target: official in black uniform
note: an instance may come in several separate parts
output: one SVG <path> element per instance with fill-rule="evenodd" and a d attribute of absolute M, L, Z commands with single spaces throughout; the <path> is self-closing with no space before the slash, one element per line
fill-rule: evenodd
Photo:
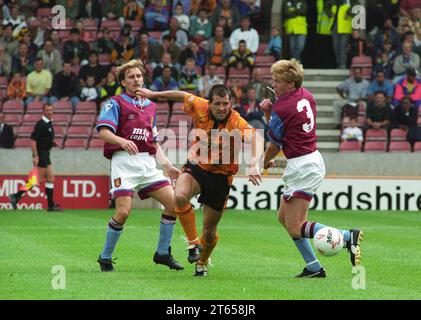
<path fill-rule="evenodd" d="M 62 209 L 54 203 L 53 197 L 54 183 L 54 176 L 53 169 L 50 158 L 50 150 L 53 146 L 57 146 L 57 144 L 54 140 L 54 130 L 52 122 L 53 108 L 52 104 L 43 104 L 43 114 L 42 119 L 37 122 L 31 136 L 31 146 L 34 166 L 38 166 L 39 177 L 40 181 L 46 179 L 45 187 L 48 204 L 48 211 L 62 211 Z M 10 195 L 12 206 L 15 210 L 17 207 L 17 203 L 25 192 L 23 191 L 18 191 L 18 193 Z"/>
<path fill-rule="evenodd" d="M 4 115 L 1 111 L 0 114 L 0 148 L 13 148 L 14 144 L 15 137 L 14 133 L 13 128 L 12 126 L 5 123 L 4 120 Z"/>

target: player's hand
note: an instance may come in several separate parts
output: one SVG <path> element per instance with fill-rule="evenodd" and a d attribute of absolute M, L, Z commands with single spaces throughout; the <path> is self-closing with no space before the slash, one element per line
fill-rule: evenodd
<path fill-rule="evenodd" d="M 274 160 L 269 160 L 269 161 L 264 163 L 264 169 L 272 168 L 276 167 L 276 164 Z"/>
<path fill-rule="evenodd" d="M 134 155 L 138 153 L 139 152 L 137 147 L 135 143 L 133 141 L 124 139 L 123 140 L 120 145 L 121 148 L 126 151 L 131 155 Z"/>
<path fill-rule="evenodd" d="M 262 178 L 258 168 L 255 166 L 256 167 L 249 168 L 248 176 L 249 178 L 249 182 L 250 182 L 254 185 L 260 185 L 260 182 L 262 182 Z"/>
<path fill-rule="evenodd" d="M 34 156 L 33 159 L 33 163 L 34 167 L 37 167 L 39 162 L 39 156 Z"/>
<path fill-rule="evenodd" d="M 135 91 L 136 96 L 140 96 L 148 98 L 154 98 L 155 96 L 155 92 L 145 88 L 140 88 L 136 90 Z"/>
<path fill-rule="evenodd" d="M 171 165 L 166 168 L 166 172 L 169 178 L 173 181 L 177 179 L 181 173 L 181 171 L 177 168 Z"/>
<path fill-rule="evenodd" d="M 271 103 L 270 99 L 265 99 L 259 104 L 259 108 L 266 114 L 266 113 L 270 113 L 272 108 L 272 101 Z"/>

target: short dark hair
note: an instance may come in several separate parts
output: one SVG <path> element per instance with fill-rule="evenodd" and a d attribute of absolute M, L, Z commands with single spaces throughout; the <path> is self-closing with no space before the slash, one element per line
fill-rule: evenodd
<path fill-rule="evenodd" d="M 416 72 L 415 69 L 411 68 L 409 69 L 407 69 L 406 75 L 409 76 L 416 76 Z"/>
<path fill-rule="evenodd" d="M 228 95 L 230 100 L 231 100 L 231 93 L 229 89 L 224 85 L 220 84 L 217 84 L 212 87 L 209 92 L 209 101 L 212 102 L 215 95 L 219 96 L 220 97 L 224 97 Z"/>
<path fill-rule="evenodd" d="M 172 37 L 168 34 L 167 34 L 163 36 L 162 40 L 164 41 L 165 40 L 172 41 Z"/>
<path fill-rule="evenodd" d="M 70 34 L 79 34 L 80 36 L 80 30 L 78 28 L 74 27 L 73 27 L 70 32 Z"/>
<path fill-rule="evenodd" d="M 44 103 L 42 107 L 43 112 L 47 106 L 53 106 L 53 104 L 49 103 Z"/>
<path fill-rule="evenodd" d="M 381 94 L 385 97 L 386 97 L 386 93 L 383 91 L 378 90 L 378 92 L 377 90 L 374 94 L 376 95 Z"/>

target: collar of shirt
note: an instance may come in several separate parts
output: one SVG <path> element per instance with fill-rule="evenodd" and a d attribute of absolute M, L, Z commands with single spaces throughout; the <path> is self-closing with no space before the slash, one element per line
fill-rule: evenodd
<path fill-rule="evenodd" d="M 42 120 L 47 123 L 49 123 L 51 120 L 44 116 L 42 116 Z"/>

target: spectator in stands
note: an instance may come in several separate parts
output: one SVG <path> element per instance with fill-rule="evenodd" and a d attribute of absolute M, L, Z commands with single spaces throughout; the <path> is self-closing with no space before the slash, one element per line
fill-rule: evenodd
<path fill-rule="evenodd" d="M 305 45 L 307 34 L 307 21 L 306 17 L 307 13 L 307 6 L 306 1 L 302 0 L 294 0 L 292 1 L 283 1 L 282 6 L 282 10 L 285 32 L 288 37 L 291 58 L 301 60 L 301 55 Z"/>
<path fill-rule="evenodd" d="M 388 80 L 385 79 L 385 76 L 384 71 L 380 70 L 381 71 L 377 71 L 375 79 L 371 82 L 367 92 L 368 96 L 368 100 L 369 102 L 374 100 L 374 93 L 380 91 L 385 93 L 386 99 L 387 102 L 391 102 L 393 97 L 393 87 L 392 83 Z"/>
<path fill-rule="evenodd" d="M 123 12 L 124 2 L 119 0 L 103 0 L 102 4 L 103 8 L 103 20 L 117 20 L 119 21 L 121 26 L 125 25 L 124 24 Z"/>
<path fill-rule="evenodd" d="M 156 59 L 157 55 L 157 43 L 154 39 L 150 37 L 148 32 L 145 30 L 141 30 L 143 31 L 139 31 L 139 40 L 137 45 L 135 48 L 135 56 L 139 58 L 144 64 L 145 65 L 149 64 Z"/>
<path fill-rule="evenodd" d="M 198 17 L 191 20 L 189 32 L 191 39 L 199 44 L 199 43 L 210 38 L 212 34 L 212 23 L 207 17 L 207 12 L 203 9 L 201 9 L 198 14 Z"/>
<path fill-rule="evenodd" d="M 196 67 L 195 60 L 192 58 L 187 58 L 186 61 L 185 65 L 182 67 L 180 77 L 180 90 L 186 90 L 197 91 L 199 77 L 196 71 Z"/>
<path fill-rule="evenodd" d="M 85 79 L 85 85 L 82 86 L 81 89 L 80 97 L 82 101 L 90 101 L 97 102 L 99 98 L 99 91 L 97 87 L 95 85 L 95 76 L 91 75 L 87 75 Z"/>
<path fill-rule="evenodd" d="M 394 128 L 399 128 L 403 130 L 407 133 L 407 139 L 412 145 L 417 139 L 417 111 L 408 97 L 404 97 L 400 102 L 400 103 L 393 111 L 392 120 L 392 124 Z"/>
<path fill-rule="evenodd" d="M 123 11 L 123 16 L 126 22 L 128 20 L 135 21 L 142 21 L 144 13 L 144 9 L 138 4 L 137 4 L 135 0 L 128 0 L 126 5 L 124 6 Z"/>
<path fill-rule="evenodd" d="M 237 103 L 241 105 L 241 104 L 243 101 L 244 96 L 243 87 L 241 84 L 239 79 L 237 78 L 232 78 L 227 81 L 227 86 L 228 84 L 229 89 L 237 98 Z M 241 107 L 240 110 L 241 112 Z"/>
<path fill-rule="evenodd" d="M 214 29 L 214 36 L 209 39 L 206 43 L 204 48 L 205 48 L 207 55 L 207 59 L 209 62 L 218 66 L 224 65 L 225 66 L 227 65 L 227 61 L 232 50 L 230 44 L 228 40 L 224 38 L 224 32 L 222 26 L 216 26 Z"/>
<path fill-rule="evenodd" d="M 259 0 L 240 0 L 238 4 L 240 13 L 243 16 L 248 16 L 253 17 L 259 15 L 261 7 L 260 6 L 261 1 Z"/>
<path fill-rule="evenodd" d="M 19 43 L 19 49 L 18 54 L 13 56 L 12 59 L 12 73 L 19 72 L 25 75 L 27 75 L 34 70 L 34 62 L 35 60 L 29 55 L 28 48 L 27 44 L 23 43 Z"/>
<path fill-rule="evenodd" d="M 93 75 L 95 78 L 95 85 L 97 86 L 101 86 L 105 83 L 107 71 L 105 66 L 102 66 L 98 64 L 98 54 L 93 49 L 89 54 L 89 64 L 82 66 L 79 72 L 78 76 L 80 80 L 82 86 L 85 86 L 84 79 L 86 79 L 87 75 Z"/>
<path fill-rule="evenodd" d="M 401 0 L 399 4 L 399 13 L 403 16 L 410 17 L 410 10 L 413 8 L 419 7 L 419 1 L 417 0 Z"/>
<path fill-rule="evenodd" d="M 163 68 L 166 67 L 170 67 L 171 71 L 171 77 L 175 79 L 179 79 L 179 73 L 178 68 L 179 70 L 178 64 L 173 64 L 171 61 L 171 55 L 168 53 L 163 53 L 162 58 L 160 63 L 156 65 L 152 64 L 153 72 L 152 78 L 155 79 L 162 75 Z"/>
<path fill-rule="evenodd" d="M 247 90 L 246 96 L 241 105 L 240 112 L 241 116 L 253 127 L 257 129 L 266 129 L 265 117 L 263 111 L 258 107 L 261 101 L 256 98 L 256 92 L 255 88 L 251 87 Z"/>
<path fill-rule="evenodd" d="M 78 17 L 80 19 L 92 19 L 96 21 L 97 25 L 97 27 L 102 18 L 102 9 L 101 2 L 98 0 L 80 0 L 79 5 L 78 12 L 79 10 Z"/>
<path fill-rule="evenodd" d="M 380 71 L 384 73 L 386 79 L 388 80 L 392 80 L 393 78 L 393 64 L 389 58 L 387 54 L 388 53 L 383 52 L 377 60 L 373 67 L 373 75 L 375 75 Z"/>
<path fill-rule="evenodd" d="M 0 1 L 0 17 L 2 17 L 4 19 L 8 19 L 10 16 L 10 9 L 7 3 L 4 3 L 7 1 L 1 0 Z"/>
<path fill-rule="evenodd" d="M 180 53 L 180 49 L 174 42 L 172 37 L 168 34 L 164 36 L 162 40 L 162 44 L 158 45 L 156 59 L 157 57 L 158 61 L 162 60 L 163 55 L 167 53 L 171 55 L 171 62 L 176 65 L 179 61 Z M 178 70 L 178 65 L 177 68 Z"/>
<path fill-rule="evenodd" d="M 181 48 L 185 48 L 188 44 L 188 33 L 184 30 L 180 28 L 178 20 L 174 17 L 171 17 L 169 23 L 169 29 L 163 32 L 162 33 L 161 38 L 161 42 L 162 42 L 165 36 L 169 35 L 170 37 L 171 42 L 174 42 L 181 50 Z"/>
<path fill-rule="evenodd" d="M 418 111 L 419 106 L 421 103 L 421 79 L 416 77 L 416 73 L 414 69 L 407 69 L 406 76 L 396 83 L 395 87 L 394 102 L 393 100 L 394 105 L 398 105 L 404 97 L 408 97 L 415 106 Z"/>
<path fill-rule="evenodd" d="M 384 45 L 386 41 L 390 42 L 392 50 L 396 50 L 399 46 L 399 37 L 400 39 L 398 32 L 393 28 L 392 19 L 388 18 L 384 21 L 383 28 L 378 31 L 374 38 L 374 48 L 375 54 L 379 54 L 383 51 Z"/>
<path fill-rule="evenodd" d="M 16 38 L 19 34 L 22 29 L 27 28 L 27 25 L 25 20 L 25 16 L 20 14 L 19 7 L 16 5 L 10 7 L 10 16 L 7 18 L 3 20 L 2 24 L 5 25 L 9 25 L 9 23 L 12 27 L 12 36 Z"/>
<path fill-rule="evenodd" d="M 278 27 L 272 27 L 271 32 L 271 37 L 269 42 L 265 50 L 265 55 L 270 55 L 274 56 L 275 60 L 277 61 L 281 59 L 282 47 L 281 29 Z"/>
<path fill-rule="evenodd" d="M 360 31 L 356 30 L 354 30 L 351 35 L 347 48 L 347 60 L 346 64 L 347 68 L 350 68 L 352 63 L 352 59 L 357 56 L 371 56 L 371 53 L 369 48 L 365 40 L 361 38 L 360 33 Z"/>
<path fill-rule="evenodd" d="M 216 73 L 217 66 L 213 64 L 208 64 L 206 68 L 206 73 L 201 77 L 199 79 L 198 89 L 200 97 L 206 98 L 207 97 L 212 86 L 216 85 L 217 84 L 222 84 L 224 83 L 222 79 L 217 76 Z"/>
<path fill-rule="evenodd" d="M 417 54 L 412 52 L 412 44 L 408 42 L 404 42 L 402 45 L 402 53 L 395 58 L 393 67 L 395 75 L 394 81 L 395 83 L 401 79 L 409 69 L 414 69 L 419 72 L 420 64 L 420 58 Z"/>
<path fill-rule="evenodd" d="M 356 66 L 353 70 L 353 76 L 345 80 L 340 84 L 336 88 L 338 94 L 341 96 L 342 100 L 337 100 L 333 101 L 334 117 L 335 124 L 338 130 L 341 126 L 341 120 L 342 110 L 345 105 L 354 107 L 357 114 L 358 112 L 358 103 L 363 103 L 367 98 L 367 93 L 369 85 L 370 85 L 368 81 L 363 78 L 362 72 L 362 68 Z"/>
<path fill-rule="evenodd" d="M 208 17 L 214 16 L 213 15 L 217 6 L 217 0 L 192 0 L 191 3 L 191 15 L 192 17 L 197 16 L 199 11 L 204 9 L 207 13 Z"/>
<path fill-rule="evenodd" d="M 72 61 L 73 64 L 80 65 L 86 64 L 88 59 L 89 53 L 89 46 L 87 42 L 81 40 L 80 31 L 76 28 L 72 28 L 70 34 L 70 40 L 65 41 L 63 48 L 63 59 L 66 61 Z"/>
<path fill-rule="evenodd" d="M 125 64 L 124 63 L 129 61 L 134 58 L 135 50 L 134 45 L 134 41 L 131 37 L 131 32 L 129 28 L 125 28 L 123 27 L 121 31 L 121 35 L 115 50 L 113 50 L 112 56 L 112 60 L 113 62 L 114 60 L 117 65 Z"/>
<path fill-rule="evenodd" d="M 38 52 L 37 57 L 39 57 L 43 59 L 44 64 L 44 68 L 48 70 L 54 75 L 62 70 L 62 58 L 60 52 L 56 49 L 54 48 L 53 43 L 51 39 L 47 39 L 44 43 L 43 49 L 42 49 Z"/>
<path fill-rule="evenodd" d="M 414 7 L 411 10 L 409 24 L 410 30 L 415 33 L 416 31 L 421 29 L 421 3 L 420 6 Z"/>
<path fill-rule="evenodd" d="M 176 7 L 172 11 L 176 13 L 172 16 L 177 20 L 179 25 L 181 29 L 185 30 L 187 32 L 189 31 L 190 23 L 190 19 L 188 15 L 188 13 L 187 14 L 185 13 L 183 5 L 179 2 L 173 1 L 173 5 Z M 191 10 L 189 9 L 186 11 L 189 12 Z M 190 5 L 190 1 L 186 1 L 189 3 Z M 170 27 L 171 25 L 171 20 L 170 22 Z"/>
<path fill-rule="evenodd" d="M 366 129 L 373 129 L 375 130 L 384 129 L 388 130 L 391 122 L 392 110 L 389 103 L 386 102 L 386 97 L 384 93 L 378 90 L 375 94 L 374 101 L 370 102 L 367 106 L 366 119 Z"/>
<path fill-rule="evenodd" d="M 59 34 L 58 30 L 52 30 L 50 34 L 50 38 L 52 41 L 54 48 L 58 50 L 60 53 L 63 58 L 63 50 L 64 44 L 61 40 L 59 36 Z"/>
<path fill-rule="evenodd" d="M 70 19 L 75 20 L 78 18 L 79 14 L 79 1 L 71 0 L 56 0 L 56 4 L 64 7 L 66 14 L 66 18 Z"/>
<path fill-rule="evenodd" d="M 12 56 L 18 53 L 19 42 L 15 40 L 13 36 L 12 35 L 13 28 L 11 24 L 5 26 L 4 25 L 3 34 L 0 38 L 0 47 L 1 47 L 5 48 L 5 52 Z"/>
<path fill-rule="evenodd" d="M 172 12 L 176 13 L 178 8 L 179 10 L 181 7 L 181 11 L 179 11 L 179 14 L 182 14 L 188 16 L 190 15 L 192 6 L 192 2 L 198 2 L 197 0 L 195 1 L 196 0 L 190 1 L 192 0 L 176 0 L 172 1 Z"/>
<path fill-rule="evenodd" d="M 15 136 L 14 131 L 12 126 L 5 123 L 4 119 L 4 115 L 1 111 L 0 114 L 0 148 L 13 148 L 14 144 Z"/>
<path fill-rule="evenodd" d="M 26 97 L 26 84 L 25 80 L 20 72 L 13 73 L 13 77 L 9 83 L 7 89 L 7 95 L 8 99 L 21 101 L 23 104 L 23 102 Z"/>
<path fill-rule="evenodd" d="M 253 53 L 248 49 L 247 44 L 245 40 L 240 40 L 239 42 L 238 49 L 232 51 L 228 61 L 228 64 L 230 68 L 236 68 L 237 70 L 241 70 L 245 68 L 248 68 L 250 73 L 251 73 L 255 63 L 255 57 Z"/>
<path fill-rule="evenodd" d="M 352 115 L 349 119 L 349 126 L 344 129 L 340 139 L 343 141 L 358 141 L 360 147 L 362 146 L 363 138 L 363 134 L 362 130 L 358 127 L 357 122 L 357 117 Z"/>
<path fill-rule="evenodd" d="M 27 45 L 28 49 L 28 53 L 31 59 L 35 59 L 37 55 L 39 48 L 33 43 L 32 38 L 30 33 L 27 29 L 23 29 L 21 33 L 21 38 L 20 43 L 24 43 Z"/>
<path fill-rule="evenodd" d="M 145 16 L 146 28 L 149 30 L 164 30 L 168 28 L 169 19 L 170 15 L 168 8 L 163 5 L 163 0 L 156 0 L 148 5 L 145 10 Z"/>
<path fill-rule="evenodd" d="M 217 19 L 216 24 L 215 26 L 219 26 L 223 28 L 224 36 L 224 38 L 229 39 L 229 38 L 231 35 L 232 31 L 231 27 L 228 26 L 228 19 L 225 17 L 222 16 Z"/>
<path fill-rule="evenodd" d="M 159 77 L 155 79 L 150 87 L 151 90 L 156 91 L 174 90 L 178 90 L 179 86 L 178 82 L 175 78 L 171 77 L 171 68 L 167 66 L 165 67 L 164 67 L 162 72 L 162 76 Z"/>
<path fill-rule="evenodd" d="M 118 82 L 116 81 L 116 77 L 114 73 L 115 72 L 109 71 L 107 75 L 106 82 L 102 87 L 100 90 L 100 100 L 101 102 L 105 101 L 113 96 L 118 95 L 122 93 L 122 88 Z"/>
<path fill-rule="evenodd" d="M 414 52 L 418 53 L 418 54 L 421 58 L 421 28 L 420 28 L 416 30 L 414 37 Z"/>
<path fill-rule="evenodd" d="M 42 19 L 41 17 L 40 25 L 36 27 L 30 28 L 31 35 L 32 40 L 33 38 L 33 42 L 38 48 L 42 48 L 45 41 L 45 40 L 49 38 L 51 32 L 50 27 L 50 22 L 49 18 L 45 17 L 43 17 Z"/>
<path fill-rule="evenodd" d="M 256 99 L 261 100 L 263 100 L 266 96 L 266 86 L 270 86 L 269 85 L 263 81 L 263 73 L 261 68 L 254 68 L 252 74 L 252 78 L 248 85 L 245 87 L 246 93 L 249 88 L 254 88 L 256 92 Z"/>
<path fill-rule="evenodd" d="M 238 7 L 234 6 L 231 5 L 231 1 L 229 0 L 221 0 L 220 6 L 217 6 L 212 16 L 211 20 L 214 25 L 217 24 L 218 17 L 222 17 L 226 18 L 226 22 L 228 27 L 232 30 L 233 30 L 239 27 L 240 21 L 241 16 L 239 12 Z"/>
<path fill-rule="evenodd" d="M 36 58 L 34 65 L 34 70 L 27 76 L 26 83 L 26 92 L 27 96 L 26 105 L 34 101 L 41 101 L 45 103 L 48 101 L 48 96 L 52 87 L 52 80 L 53 80 L 51 72 L 43 68 L 44 64 L 42 58 Z"/>
<path fill-rule="evenodd" d="M 193 58 L 195 61 L 196 65 L 202 69 L 202 74 L 207 61 L 206 57 L 206 53 L 204 49 L 197 44 L 196 42 L 192 41 L 191 40 L 188 47 L 181 52 L 180 57 L 180 64 L 183 65 L 185 64 L 187 58 Z"/>
<path fill-rule="evenodd" d="M 102 31 L 102 37 L 100 37 L 97 43 L 96 48 L 98 54 L 107 54 L 111 55 L 115 50 L 115 58 L 117 54 L 116 52 L 118 44 L 117 43 L 113 38 L 111 33 L 109 29 L 105 27 Z"/>
<path fill-rule="evenodd" d="M 0 45 L 0 76 L 5 76 L 8 80 L 9 78 L 11 73 L 12 65 L 12 59 L 10 55 L 5 51 L 5 47 L 4 47 Z"/>
<path fill-rule="evenodd" d="M 250 21 L 250 17 L 243 17 L 241 20 L 241 27 L 234 30 L 230 37 L 230 45 L 233 50 L 237 50 L 239 47 L 239 41 L 243 40 L 247 43 L 247 48 L 254 54 L 256 54 L 258 50 L 259 44 L 259 36 L 257 32 L 254 28 L 251 28 Z"/>
<path fill-rule="evenodd" d="M 55 74 L 52 87 L 52 95 L 49 100 L 49 104 L 53 104 L 59 101 L 70 101 L 72 106 L 72 111 L 75 112 L 77 104 L 80 102 L 79 95 L 79 90 L 80 86 L 78 76 L 71 72 L 71 62 L 64 62 L 62 66 L 62 71 Z"/>

